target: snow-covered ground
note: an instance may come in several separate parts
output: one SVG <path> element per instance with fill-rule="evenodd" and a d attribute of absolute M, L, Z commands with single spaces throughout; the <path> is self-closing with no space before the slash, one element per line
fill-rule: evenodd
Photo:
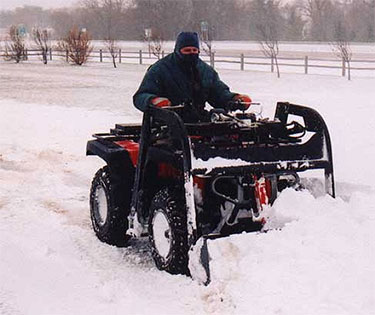
<path fill-rule="evenodd" d="M 207 288 L 184 276 L 172 276 L 156 269 L 150 256 L 146 240 L 134 240 L 131 247 L 120 249 L 100 243 L 91 230 L 88 205 L 88 194 L 91 178 L 103 162 L 94 157 L 85 157 L 85 146 L 92 133 L 108 131 L 115 123 L 140 121 L 142 115 L 133 108 L 131 99 L 147 67 L 123 64 L 117 69 L 97 64 L 80 67 L 52 64 L 46 66 L 28 63 L 18 65 L 0 63 L 0 314 L 247 314 L 362 315 L 375 314 L 375 178 L 374 160 L 375 96 L 375 78 L 355 78 L 351 83 L 344 78 L 320 75 L 283 74 L 281 80 L 268 73 L 227 70 L 220 71 L 221 78 L 236 91 L 250 94 L 254 100 L 263 102 L 263 116 L 272 116 L 277 100 L 308 105 L 318 110 L 327 122 L 332 137 L 338 198 L 334 199 L 326 196 L 313 197 L 310 193 L 286 190 L 266 213 L 269 218 L 267 233 L 240 235 L 210 242 L 212 281 Z"/>
<path fill-rule="evenodd" d="M 317 55 L 315 54 L 321 53 L 332 54 L 332 48 L 329 43 L 321 42 L 283 42 L 279 42 L 280 54 L 291 53 L 295 55 L 299 52 Z M 213 49 L 218 53 L 243 52 L 252 52 L 259 51 L 261 53 L 259 42 L 255 41 L 212 41 Z M 365 55 L 375 54 L 375 47 L 374 43 L 351 43 L 351 49 L 354 55 L 358 54 Z M 141 49 L 147 51 L 148 47 L 147 42 L 137 41 L 119 41 L 118 44 L 122 49 L 133 50 Z M 171 51 L 174 49 L 175 41 L 167 41 L 163 43 L 163 48 L 167 51 Z M 101 47 L 105 47 L 105 43 L 101 41 L 93 41 L 94 46 L 98 48 Z"/>

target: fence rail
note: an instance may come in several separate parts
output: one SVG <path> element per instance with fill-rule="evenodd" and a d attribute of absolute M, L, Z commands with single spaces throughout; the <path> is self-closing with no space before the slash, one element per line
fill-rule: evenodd
<path fill-rule="evenodd" d="M 228 65 L 231 69 L 246 70 L 252 70 L 254 66 L 269 67 L 268 71 L 275 72 L 275 61 L 268 57 L 244 55 L 243 53 L 238 55 L 225 55 L 212 53 L 212 56 L 201 55 L 202 59 L 214 67 L 218 65 Z M 343 76 L 346 74 L 347 66 L 343 60 L 330 58 L 312 58 L 308 56 L 302 57 L 284 57 L 280 56 L 278 59 L 278 65 L 281 67 L 302 68 L 307 75 L 310 69 L 340 69 Z M 116 50 L 115 59 L 116 63 L 151 64 L 168 53 L 163 51 L 158 57 L 150 52 L 141 50 L 133 51 Z M 371 59 L 353 59 L 351 62 L 351 70 L 362 71 L 360 70 L 375 71 L 375 60 Z M 112 62 L 113 58 L 107 50 L 102 49 L 92 51 L 89 58 L 89 62 L 100 62 L 98 63 Z M 68 61 L 68 53 L 60 50 L 50 49 L 47 56 L 50 61 L 63 60 Z M 40 50 L 29 49 L 25 51 L 24 60 L 37 60 L 41 55 Z M 4 56 L 5 51 L 0 49 L 0 56 Z"/>

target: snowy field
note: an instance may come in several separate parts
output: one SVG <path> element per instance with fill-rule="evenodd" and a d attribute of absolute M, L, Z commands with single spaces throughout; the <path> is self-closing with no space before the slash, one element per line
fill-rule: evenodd
<path fill-rule="evenodd" d="M 278 61 L 281 73 L 305 74 L 305 57 L 308 57 L 308 74 L 323 74 L 337 76 L 342 76 L 342 58 L 335 53 L 332 46 L 328 43 L 284 42 L 280 42 L 279 47 Z M 215 54 L 215 68 L 222 70 L 241 70 L 241 54 L 244 54 L 244 70 L 257 71 L 271 72 L 271 58 L 265 57 L 258 42 L 250 41 L 213 41 L 213 51 Z M 350 48 L 352 53 L 351 72 L 353 77 L 375 77 L 375 43 L 351 43 Z M 158 58 L 151 53 L 148 53 L 148 46 L 147 42 L 139 41 L 117 41 L 117 48 L 121 49 L 121 63 L 134 64 L 140 64 L 140 50 L 142 50 L 142 63 L 149 65 L 155 62 Z M 112 58 L 109 53 L 104 42 L 100 41 L 92 41 L 93 49 L 89 59 L 89 63 L 105 63 L 109 66 L 112 66 Z M 27 46 L 29 50 L 27 63 L 35 62 L 40 64 L 40 58 L 33 42 L 29 39 Z M 65 54 L 62 55 L 53 48 L 52 59 L 51 63 L 65 63 Z M 175 42 L 171 41 L 163 42 L 162 49 L 165 55 L 173 51 Z M 210 59 L 204 51 L 202 42 L 201 44 L 202 57 L 207 63 Z M 0 44 L 0 54 L 2 54 L 4 48 Z M 56 42 L 52 41 L 52 47 L 56 47 Z M 119 64 L 119 53 L 116 58 Z M 5 62 L 0 57 L 0 63 Z"/>
<path fill-rule="evenodd" d="M 236 92 L 248 93 L 254 100 L 263 104 L 263 115 L 272 117 L 277 100 L 312 106 L 322 114 L 331 132 L 338 198 L 285 190 L 271 209 L 267 209 L 269 232 L 233 236 L 210 244 L 212 259 L 212 283 L 206 287 L 184 276 L 173 276 L 157 270 L 150 256 L 146 240 L 134 240 L 131 247 L 120 249 L 100 243 L 92 232 L 89 218 L 88 195 L 91 178 L 103 163 L 98 158 L 85 156 L 85 144 L 93 132 L 106 132 L 117 123 L 141 121 L 141 114 L 133 108 L 131 98 L 142 78 L 147 66 L 121 64 L 118 69 L 98 64 L 76 67 L 59 64 L 42 65 L 33 63 L 15 64 L 0 63 L 0 314 L 200 314 L 375 315 L 375 170 L 373 166 L 375 155 L 375 78 L 355 78 L 350 82 L 345 78 L 321 75 L 283 74 L 281 79 L 270 73 L 250 71 L 220 70 L 221 78 Z"/>
<path fill-rule="evenodd" d="M 295 55 L 298 53 L 318 55 L 316 54 L 332 54 L 332 48 L 329 44 L 322 42 L 323 43 L 315 42 L 311 43 L 307 42 L 280 42 L 279 46 L 281 55 L 286 54 L 291 54 Z M 213 41 L 213 48 L 216 52 L 224 54 L 225 53 L 230 53 L 253 52 L 258 51 L 261 55 L 259 43 L 255 41 Z M 352 43 L 351 48 L 354 55 L 358 54 L 361 55 L 375 55 L 375 47 L 374 43 Z M 121 48 L 126 50 L 141 49 L 146 51 L 148 47 L 146 42 L 138 41 L 121 41 L 118 43 Z M 175 41 L 167 41 L 163 43 L 163 48 L 167 51 L 171 51 L 174 49 Z M 102 41 L 94 41 L 94 46 L 99 48 L 100 47 L 105 47 Z"/>

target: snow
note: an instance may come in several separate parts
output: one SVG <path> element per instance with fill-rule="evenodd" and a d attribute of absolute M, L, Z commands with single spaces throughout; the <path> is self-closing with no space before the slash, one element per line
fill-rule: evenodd
<path fill-rule="evenodd" d="M 286 42 L 280 41 L 279 46 L 281 55 L 285 53 L 291 52 L 295 54 L 296 52 L 311 53 L 330 53 L 333 58 L 332 48 L 329 43 L 321 42 Z M 213 41 L 213 50 L 220 54 L 224 52 L 232 51 L 242 52 L 257 51 L 262 55 L 259 42 L 255 41 Z M 141 50 L 148 51 L 148 43 L 141 41 L 119 41 L 118 46 L 125 50 L 132 51 Z M 351 43 L 351 50 L 354 55 L 359 54 L 375 54 L 375 48 L 373 43 Z M 165 51 L 173 51 L 175 45 L 175 41 L 166 41 L 162 44 Z M 97 48 L 105 47 L 105 43 L 101 41 L 93 41 L 93 46 Z"/>
<path fill-rule="evenodd" d="M 228 239 L 221 239 L 208 244 L 211 261 L 211 276 L 213 283 L 225 286 L 226 292 L 230 292 L 232 303 L 237 306 L 236 313 L 240 314 L 245 313 L 250 306 L 244 302 L 251 295 L 251 308 L 262 310 L 261 314 L 295 314 L 297 309 L 299 314 L 371 314 L 374 310 L 374 288 L 373 265 L 375 261 L 373 253 L 374 225 L 375 221 L 374 208 L 368 195 L 356 192 L 348 203 L 326 197 L 314 198 L 307 192 L 297 192 L 289 190 L 282 193 L 273 207 L 266 216 L 269 220 L 266 227 L 267 233 L 254 233 L 245 237 L 241 235 L 232 236 Z M 239 282 L 242 289 L 238 289 Z"/>
<path fill-rule="evenodd" d="M 240 159 L 230 160 L 223 158 L 217 157 L 208 159 L 207 161 L 201 160 L 203 159 L 193 157 L 192 160 L 192 168 L 195 169 L 204 169 L 207 174 L 213 170 L 211 169 L 223 167 L 230 165 L 235 166 L 241 166 L 248 165 L 248 162 L 244 161 Z"/>
<path fill-rule="evenodd" d="M 88 192 L 93 174 L 104 164 L 100 159 L 85 156 L 86 141 L 96 132 L 106 132 L 116 123 L 139 122 L 142 116 L 131 105 L 131 96 L 138 87 L 147 66 L 123 64 L 117 69 L 98 64 L 78 67 L 55 64 L 0 64 L 0 314 L 191 314 L 351 314 L 366 315 L 375 313 L 375 234 L 374 145 L 375 107 L 374 77 L 356 77 L 350 82 L 338 76 L 285 74 L 279 80 L 272 74 L 253 71 L 220 70 L 221 78 L 236 91 L 249 94 L 263 105 L 263 117 L 272 116 L 277 101 L 288 101 L 313 107 L 325 118 L 332 138 L 338 198 L 334 199 L 319 193 L 320 180 L 308 179 L 317 193 L 313 195 L 306 191 L 285 190 L 279 197 L 273 207 L 265 210 L 267 233 L 244 234 L 208 242 L 212 281 L 207 288 L 185 276 L 173 276 L 157 270 L 149 253 L 147 240 L 133 240 L 130 247 L 118 248 L 101 243 L 95 236 L 89 223 Z"/>
<path fill-rule="evenodd" d="M 168 220 L 164 213 L 160 211 L 156 211 L 153 220 L 153 235 L 155 246 L 158 252 L 163 258 L 167 257 L 171 247 L 170 236 L 170 232 Z M 166 233 L 168 233 L 168 236 L 166 236 Z"/>

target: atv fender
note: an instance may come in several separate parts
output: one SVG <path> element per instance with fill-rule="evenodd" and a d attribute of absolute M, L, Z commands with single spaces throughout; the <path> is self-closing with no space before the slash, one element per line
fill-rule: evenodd
<path fill-rule="evenodd" d="M 134 178 L 134 174 L 135 170 L 132 160 L 131 156 L 127 150 L 119 145 L 109 141 L 103 141 L 98 139 L 94 140 L 88 141 L 86 151 L 86 156 L 92 155 L 97 156 L 103 159 L 107 164 L 113 174 L 126 173 Z"/>

